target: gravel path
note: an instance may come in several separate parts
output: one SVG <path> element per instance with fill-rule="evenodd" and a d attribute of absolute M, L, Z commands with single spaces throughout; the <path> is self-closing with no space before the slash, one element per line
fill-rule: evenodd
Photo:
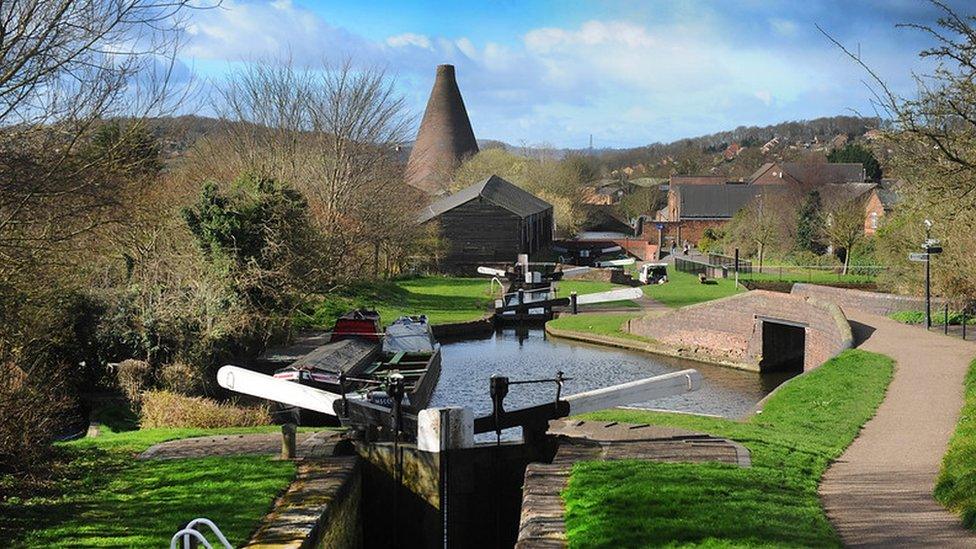
<path fill-rule="evenodd" d="M 954 431 L 963 401 L 963 382 L 969 363 L 976 355 L 976 344 L 932 333 L 882 317 L 852 310 L 845 310 L 860 348 L 890 356 L 896 361 L 895 373 L 884 401 L 853 443 L 827 471 L 820 485 L 820 495 L 828 516 L 846 545 L 863 547 L 902 546 L 976 547 L 976 533 L 964 529 L 958 517 L 946 510 L 932 495 L 935 482 L 948 441 Z"/>

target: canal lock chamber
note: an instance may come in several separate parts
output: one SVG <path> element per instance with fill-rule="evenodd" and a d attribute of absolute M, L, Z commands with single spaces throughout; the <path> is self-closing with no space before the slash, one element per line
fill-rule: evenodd
<path fill-rule="evenodd" d="M 415 444 L 355 442 L 355 451 L 361 459 L 361 491 L 359 524 L 352 526 L 361 529 L 361 547 L 369 549 L 466 547 L 513 547 L 516 541 L 520 516 L 525 468 L 532 462 L 551 462 L 557 449 L 556 437 L 546 436 L 531 443 L 507 442 L 478 444 L 473 447 L 435 452 L 421 451 Z"/>

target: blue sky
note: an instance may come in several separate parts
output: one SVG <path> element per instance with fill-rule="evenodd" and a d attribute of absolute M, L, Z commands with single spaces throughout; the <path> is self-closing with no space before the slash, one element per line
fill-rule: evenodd
<path fill-rule="evenodd" d="M 901 93 L 912 93 L 911 71 L 925 71 L 916 54 L 929 40 L 919 31 L 895 28 L 896 23 L 933 22 L 938 14 L 934 7 L 919 0 L 777 1 L 550 1 L 412 2 L 408 0 L 373 2 L 318 0 L 225 0 L 219 9 L 194 12 L 188 24 L 187 43 L 180 60 L 206 81 L 217 86 L 232 65 L 249 59 L 290 56 L 297 62 L 310 64 L 346 57 L 388 69 L 417 119 L 422 113 L 437 63 L 456 64 L 459 83 L 477 136 L 519 144 L 586 147 L 591 133 L 597 147 L 627 147 L 699 135 L 746 125 L 759 125 L 840 114 L 874 114 L 863 72 L 816 30 L 816 23 L 852 49 Z"/>

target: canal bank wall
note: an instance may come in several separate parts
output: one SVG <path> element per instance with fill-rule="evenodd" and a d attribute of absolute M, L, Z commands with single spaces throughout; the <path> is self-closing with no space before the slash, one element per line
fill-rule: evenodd
<path fill-rule="evenodd" d="M 849 323 L 839 307 L 827 301 L 759 290 L 749 292 L 684 307 L 660 316 L 635 319 L 630 323 L 630 332 L 685 353 L 694 353 L 706 361 L 725 362 L 743 365 L 747 369 L 759 371 L 764 363 L 780 353 L 794 353 L 793 346 L 801 346 L 803 357 L 803 371 L 813 369 L 854 344 Z M 799 330 L 802 337 L 780 336 L 778 330 L 786 327 Z"/>
<path fill-rule="evenodd" d="M 694 349 L 684 349 L 668 345 L 649 339 L 631 339 L 600 334 L 566 330 L 553 328 L 548 322 L 545 326 L 545 332 L 549 335 L 554 337 L 598 345 L 606 346 L 690 360 L 740 369 L 753 371 L 757 369 L 751 365 L 723 359 L 710 353 L 706 356 Z"/>

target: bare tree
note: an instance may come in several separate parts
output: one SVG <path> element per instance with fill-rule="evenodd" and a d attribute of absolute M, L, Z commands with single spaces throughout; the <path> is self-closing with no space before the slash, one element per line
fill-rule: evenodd
<path fill-rule="evenodd" d="M 119 162 L 111 148 L 127 147 L 129 130 L 139 130 L 139 124 L 131 124 L 102 155 L 83 155 L 81 150 L 103 119 L 116 116 L 142 116 L 167 112 L 181 96 L 170 87 L 186 11 L 191 8 L 190 0 L 15 0 L 0 2 L 0 264 L 19 268 L 24 261 L 39 260 L 60 246 L 111 220 L 106 211 L 118 204 L 119 190 L 109 185 L 104 176 L 106 165 Z"/>
<path fill-rule="evenodd" d="M 833 247 L 835 252 L 839 250 L 844 250 L 843 274 L 847 274 L 849 268 L 850 258 L 854 246 L 864 238 L 864 209 L 862 203 L 858 200 L 839 201 L 828 209 L 822 226 L 828 243 Z"/>
<path fill-rule="evenodd" d="M 219 173 L 228 162 L 228 153 L 235 168 L 288 182 L 307 196 L 315 219 L 328 239 L 330 278 L 336 279 L 343 271 L 362 267 L 371 260 L 375 269 L 379 268 L 379 250 L 410 231 L 401 230 L 414 220 L 420 203 L 403 183 L 403 169 L 398 156 L 399 148 L 408 138 L 412 120 L 407 114 L 403 98 L 395 91 L 394 83 L 382 68 L 355 66 L 349 61 L 312 67 L 299 67 L 287 60 L 249 63 L 234 74 L 220 93 L 218 108 L 227 123 L 225 137 L 210 144 L 218 149 L 230 148 L 221 154 L 203 154 L 203 162 L 214 161 L 201 175 Z M 370 245 L 369 253 L 362 250 L 364 241 Z"/>

